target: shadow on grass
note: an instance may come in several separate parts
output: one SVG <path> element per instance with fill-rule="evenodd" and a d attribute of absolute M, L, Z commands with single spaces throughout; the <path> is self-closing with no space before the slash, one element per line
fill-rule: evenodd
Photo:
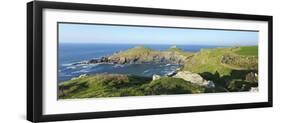
<path fill-rule="evenodd" d="M 215 73 L 205 72 L 199 74 L 206 80 L 210 80 L 213 81 L 216 86 L 216 88 L 207 91 L 212 92 L 235 92 L 248 91 L 252 88 L 250 87 L 256 87 L 258 86 L 258 82 L 252 81 L 246 81 L 246 76 L 251 73 L 258 73 L 258 71 L 256 70 L 232 70 L 230 74 L 231 75 L 221 75 L 216 71 Z"/>

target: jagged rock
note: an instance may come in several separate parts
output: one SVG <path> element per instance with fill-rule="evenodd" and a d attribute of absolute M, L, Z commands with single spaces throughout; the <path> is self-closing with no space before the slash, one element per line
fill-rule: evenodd
<path fill-rule="evenodd" d="M 189 81 L 189 82 L 203 86 L 210 88 L 215 87 L 215 84 L 211 81 L 204 80 L 199 74 L 194 73 L 187 71 L 179 71 L 176 75 L 172 76 L 176 78 L 181 78 L 185 80 L 185 81 Z"/>
<path fill-rule="evenodd" d="M 134 58 L 130 61 L 131 65 L 133 63 L 137 63 L 138 62 L 138 58 Z"/>
<path fill-rule="evenodd" d="M 206 80 L 203 82 L 203 86 L 207 87 L 208 88 L 214 88 L 215 86 L 214 82 L 212 81 Z"/>
<path fill-rule="evenodd" d="M 250 90 L 250 92 L 258 92 L 258 87 L 251 87 Z"/>
<path fill-rule="evenodd" d="M 256 73 L 252 72 L 248 73 L 245 77 L 245 80 L 249 82 L 258 82 L 258 75 Z"/>
<path fill-rule="evenodd" d="M 98 59 L 92 59 L 88 61 L 87 64 L 92 64 L 100 62 L 98 60 Z M 82 62 L 81 64 L 83 64 Z"/>
<path fill-rule="evenodd" d="M 108 62 L 108 58 L 106 57 L 101 57 L 100 61 L 103 62 Z"/>
<path fill-rule="evenodd" d="M 168 73 L 165 75 L 169 77 L 176 75 L 177 73 L 177 71 L 173 71 Z"/>
<path fill-rule="evenodd" d="M 245 68 L 257 69 L 258 65 L 258 61 L 256 56 L 244 56 L 228 55 L 224 55 L 221 57 L 221 61 L 220 62 L 224 64 L 232 65 L 240 67 Z"/>
<path fill-rule="evenodd" d="M 122 57 L 120 58 L 118 63 L 121 64 L 125 64 L 126 62 L 126 58 L 124 57 Z"/>
<path fill-rule="evenodd" d="M 80 62 L 76 64 L 89 64 L 104 63 L 123 64 L 132 64 L 151 63 L 164 63 L 177 64 L 181 64 L 181 65 L 185 64 L 186 58 L 187 57 L 183 55 L 178 53 L 178 51 L 182 51 L 180 49 L 176 48 L 171 48 L 174 50 L 171 50 L 160 52 L 152 50 L 153 49 L 146 48 L 142 46 L 137 46 L 137 47 L 124 51 L 116 52 L 113 54 L 109 56 L 104 56 L 98 59 L 92 59 L 84 63 Z"/>
<path fill-rule="evenodd" d="M 88 75 L 86 74 L 81 74 L 78 78 L 86 77 Z"/>
<path fill-rule="evenodd" d="M 188 71 L 182 71 L 178 72 L 176 75 L 172 76 L 176 78 L 181 78 L 187 81 L 191 81 L 189 82 L 200 84 L 198 83 L 203 83 L 204 79 L 198 74 L 192 73 Z"/>
<path fill-rule="evenodd" d="M 73 80 L 85 77 L 88 75 L 86 74 L 81 74 L 81 75 L 77 77 L 73 77 L 71 80 Z"/>
<path fill-rule="evenodd" d="M 154 74 L 152 78 L 153 80 L 157 80 L 161 78 L 161 76 L 159 75 Z"/>

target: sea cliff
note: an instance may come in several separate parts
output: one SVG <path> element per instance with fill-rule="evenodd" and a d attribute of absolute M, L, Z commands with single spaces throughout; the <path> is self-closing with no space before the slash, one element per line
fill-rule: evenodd
<path fill-rule="evenodd" d="M 102 63 L 113 64 L 137 64 L 156 63 L 179 64 L 183 66 L 182 68 L 175 71 L 172 74 L 163 76 L 155 75 L 149 77 L 121 74 L 109 74 L 81 75 L 81 76 L 59 84 L 59 99 L 81 98 L 104 97 L 137 96 L 171 94 L 183 94 L 206 93 L 231 92 L 252 91 L 258 91 L 258 57 L 257 46 L 237 47 L 218 48 L 208 49 L 202 49 L 198 52 L 186 52 L 174 46 L 164 51 L 158 51 L 142 46 L 137 46 L 137 47 L 115 53 L 109 56 L 105 56 L 98 59 L 92 59 L 84 62 L 74 63 L 77 64 L 98 64 Z"/>
<path fill-rule="evenodd" d="M 132 48 L 125 51 L 121 51 L 113 54 L 109 56 L 104 56 L 100 58 L 96 59 L 92 59 L 88 61 L 84 62 L 76 63 L 77 64 L 90 64 L 103 63 L 122 64 L 134 64 L 153 63 L 162 63 L 179 64 L 183 65 L 188 57 L 192 56 L 193 53 L 189 52 L 184 52 L 180 49 L 175 47 L 171 47 L 171 48 L 165 51 L 158 51 L 142 46 L 139 46 Z"/>

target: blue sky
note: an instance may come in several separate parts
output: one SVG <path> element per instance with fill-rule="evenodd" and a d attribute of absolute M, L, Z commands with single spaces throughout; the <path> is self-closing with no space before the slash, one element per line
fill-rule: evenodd
<path fill-rule="evenodd" d="M 218 30 L 194 29 L 190 29 L 168 28 L 146 27 L 122 26 L 103 25 L 85 24 L 75 24 L 59 23 L 59 43 L 90 43 L 127 44 L 170 44 L 177 45 L 175 44 L 198 45 L 212 45 L 231 46 L 254 45 L 258 45 L 258 32 L 242 31 Z"/>

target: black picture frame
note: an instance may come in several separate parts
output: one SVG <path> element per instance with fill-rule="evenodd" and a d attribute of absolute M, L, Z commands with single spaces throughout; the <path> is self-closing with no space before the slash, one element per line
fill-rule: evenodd
<path fill-rule="evenodd" d="M 165 114 L 174 113 L 197 112 L 202 111 L 225 110 L 234 109 L 257 108 L 262 107 L 273 107 L 273 101 L 272 86 L 273 80 L 272 81 L 273 50 L 272 48 L 273 44 L 273 34 L 272 30 L 273 26 L 273 16 L 257 15 L 239 14 L 210 12 L 194 11 L 178 10 L 164 9 L 148 8 L 132 7 L 118 6 L 100 5 L 86 4 L 74 3 L 52 2 L 38 1 L 35 1 L 27 3 L 27 120 L 34 122 L 55 121 L 71 120 L 88 119 L 98 118 L 117 117 L 129 116 L 146 115 Z M 42 63 L 42 46 L 43 48 L 42 37 L 42 20 L 43 14 L 42 10 L 46 8 L 56 9 L 75 10 L 98 11 L 109 12 L 132 13 L 158 15 L 181 16 L 213 18 L 227 19 L 250 20 L 264 21 L 268 22 L 268 101 L 264 102 L 235 104 L 213 105 L 201 106 L 181 107 L 149 109 L 128 110 L 99 112 L 83 113 L 60 114 L 54 115 L 45 115 L 42 113 L 43 109 L 43 101 L 42 88 L 43 90 L 42 79 L 43 70 Z"/>

